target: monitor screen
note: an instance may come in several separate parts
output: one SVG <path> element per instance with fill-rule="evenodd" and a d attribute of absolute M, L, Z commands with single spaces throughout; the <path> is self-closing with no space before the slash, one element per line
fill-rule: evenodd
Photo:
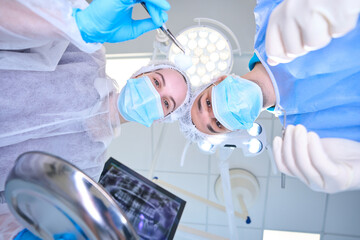
<path fill-rule="evenodd" d="M 137 233 L 141 239 L 163 240 L 168 239 L 173 239 L 177 227 L 186 202 L 173 194 L 164 189 L 138 173 L 134 171 L 112 158 L 110 158 L 106 163 L 100 178 L 99 182 L 115 200 L 126 215 Z"/>

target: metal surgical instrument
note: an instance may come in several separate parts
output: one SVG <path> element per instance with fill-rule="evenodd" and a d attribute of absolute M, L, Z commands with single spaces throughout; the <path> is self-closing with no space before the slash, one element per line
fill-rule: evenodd
<path fill-rule="evenodd" d="M 167 35 L 172 42 L 185 54 L 185 49 L 180 43 L 174 36 L 166 26 L 164 23 L 160 28 L 163 32 L 166 36 Z M 141 4 L 149 14 L 150 14 L 144 2 L 141 2 Z"/>

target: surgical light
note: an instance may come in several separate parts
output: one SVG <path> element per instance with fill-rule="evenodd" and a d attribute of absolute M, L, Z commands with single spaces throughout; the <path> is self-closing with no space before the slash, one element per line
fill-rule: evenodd
<path fill-rule="evenodd" d="M 212 153 L 212 151 L 214 147 L 214 145 L 207 141 L 202 141 L 198 143 L 199 148 L 206 153 Z"/>
<path fill-rule="evenodd" d="M 257 153 L 261 151 L 263 147 L 263 145 L 258 139 L 254 138 L 253 138 L 246 144 L 248 145 L 248 149 L 250 153 Z"/>
<path fill-rule="evenodd" d="M 189 76 L 192 86 L 197 87 L 206 84 L 216 77 L 223 75 L 229 74 L 232 68 L 233 62 L 233 52 L 237 52 L 240 53 L 240 47 L 236 38 L 229 28 L 215 20 L 202 18 L 195 19 L 199 24 L 181 31 L 177 36 L 178 41 L 184 46 L 186 53 L 192 60 L 193 65 L 185 71 Z M 237 48 L 236 50 L 232 50 L 231 44 L 226 36 L 215 28 L 210 26 L 200 24 L 200 22 L 200 21 L 207 22 L 220 27 L 233 38 Z M 168 54 L 168 59 L 173 62 L 176 62 L 175 58 L 183 53 L 178 48 L 175 44 L 171 44 Z"/>
<path fill-rule="evenodd" d="M 254 125 L 248 130 L 247 130 L 250 135 L 255 137 L 256 136 L 260 135 L 262 131 L 262 127 L 257 123 L 256 122 L 252 124 Z"/>

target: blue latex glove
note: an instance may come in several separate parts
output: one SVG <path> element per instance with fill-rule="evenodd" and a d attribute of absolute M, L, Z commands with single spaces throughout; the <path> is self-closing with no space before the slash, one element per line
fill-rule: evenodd
<path fill-rule="evenodd" d="M 28 229 L 25 229 L 18 233 L 18 235 L 13 239 L 16 240 L 43 240 L 39 238 L 31 233 Z M 73 234 L 69 233 L 66 233 L 62 234 L 56 234 L 53 236 L 54 240 L 76 240 L 76 236 Z"/>
<path fill-rule="evenodd" d="M 27 229 L 23 229 L 22 231 L 18 233 L 14 239 L 15 240 L 41 240 L 41 239 L 34 235 Z"/>
<path fill-rule="evenodd" d="M 82 10 L 78 9 L 74 9 L 73 15 L 75 19 L 81 34 L 85 42 L 93 43 L 95 42 L 100 43 L 109 42 L 111 43 L 124 41 L 134 39 L 146 32 L 159 28 L 163 23 L 167 21 L 167 15 L 165 11 L 170 9 L 169 3 L 165 0 L 94 0 L 86 9 Z M 141 2 L 145 2 L 151 18 L 139 20 L 132 20 L 132 12 L 134 4 Z"/>

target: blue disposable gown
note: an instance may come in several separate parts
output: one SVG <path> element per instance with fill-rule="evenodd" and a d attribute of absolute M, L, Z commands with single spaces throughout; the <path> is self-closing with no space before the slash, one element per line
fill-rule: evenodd
<path fill-rule="evenodd" d="M 313 131 L 323 138 L 344 138 L 357 141 L 360 141 L 360 30 L 360 18 L 356 28 L 343 37 L 334 39 L 324 48 L 311 52 L 288 63 L 270 67 L 267 63 L 267 56 L 265 50 L 265 40 L 266 30 L 270 14 L 277 5 L 283 1 L 265 0 L 258 0 L 258 4 L 255 9 L 256 26 L 255 47 L 255 52 L 258 57 L 270 76 L 275 89 L 276 97 L 276 104 L 275 111 L 281 113 L 280 108 L 285 109 L 287 117 L 286 124 L 303 124 L 309 131 Z M 283 116 L 280 116 L 280 120 L 283 121 Z"/>

